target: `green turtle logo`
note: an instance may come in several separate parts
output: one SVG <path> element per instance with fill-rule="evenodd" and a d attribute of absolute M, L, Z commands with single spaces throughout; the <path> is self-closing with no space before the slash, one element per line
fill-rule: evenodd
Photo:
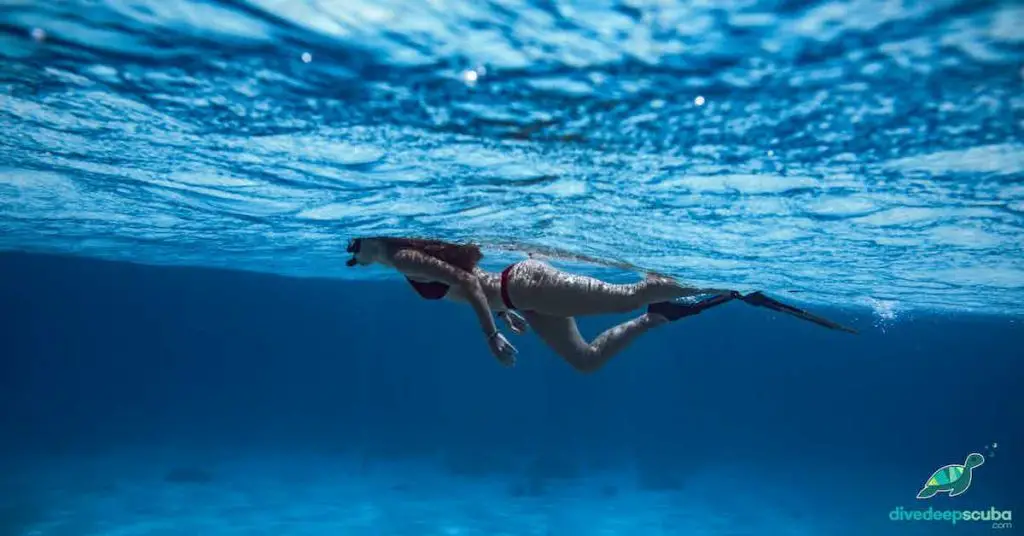
<path fill-rule="evenodd" d="M 953 464 L 942 467 L 935 471 L 927 481 L 924 487 L 917 495 L 917 499 L 928 499 L 940 492 L 948 492 L 950 497 L 958 496 L 966 491 L 971 483 L 973 469 L 983 464 L 985 459 L 981 453 L 971 453 L 963 464 Z"/>

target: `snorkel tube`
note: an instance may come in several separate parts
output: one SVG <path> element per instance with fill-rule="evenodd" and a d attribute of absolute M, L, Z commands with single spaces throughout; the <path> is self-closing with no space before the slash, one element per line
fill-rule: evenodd
<path fill-rule="evenodd" d="M 361 250 L 361 239 L 356 238 L 349 241 L 346 251 L 354 256 L 352 258 L 346 261 L 346 266 L 351 267 L 356 266 L 358 263 L 356 256 Z"/>

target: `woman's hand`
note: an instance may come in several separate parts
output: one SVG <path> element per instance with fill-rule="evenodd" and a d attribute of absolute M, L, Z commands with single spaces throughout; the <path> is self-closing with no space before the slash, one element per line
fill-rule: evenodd
<path fill-rule="evenodd" d="M 497 314 L 505 323 L 508 328 L 514 333 L 518 335 L 524 335 L 528 330 L 528 322 L 520 315 L 513 311 L 504 311 Z"/>
<path fill-rule="evenodd" d="M 488 339 L 488 344 L 492 353 L 504 366 L 509 367 L 514 366 L 516 361 L 515 357 L 518 352 L 514 346 L 499 332 L 495 331 Z"/>

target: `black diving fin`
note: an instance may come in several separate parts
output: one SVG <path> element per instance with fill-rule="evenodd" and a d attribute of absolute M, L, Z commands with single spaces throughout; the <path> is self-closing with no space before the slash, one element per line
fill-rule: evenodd
<path fill-rule="evenodd" d="M 850 328 L 771 298 L 765 295 L 761 292 L 757 291 L 744 296 L 740 296 L 739 299 L 744 302 L 753 306 L 762 307 L 790 315 L 832 329 L 855 334 L 859 333 L 854 329 Z"/>

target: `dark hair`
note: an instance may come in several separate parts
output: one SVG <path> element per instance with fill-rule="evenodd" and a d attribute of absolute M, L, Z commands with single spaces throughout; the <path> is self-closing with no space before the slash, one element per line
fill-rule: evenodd
<path fill-rule="evenodd" d="M 467 272 L 472 272 L 484 255 L 476 244 L 458 244 L 439 240 L 410 238 L 380 237 L 369 237 L 372 239 L 380 241 L 386 245 L 390 252 L 394 252 L 404 249 L 413 249 L 457 267 Z"/>

